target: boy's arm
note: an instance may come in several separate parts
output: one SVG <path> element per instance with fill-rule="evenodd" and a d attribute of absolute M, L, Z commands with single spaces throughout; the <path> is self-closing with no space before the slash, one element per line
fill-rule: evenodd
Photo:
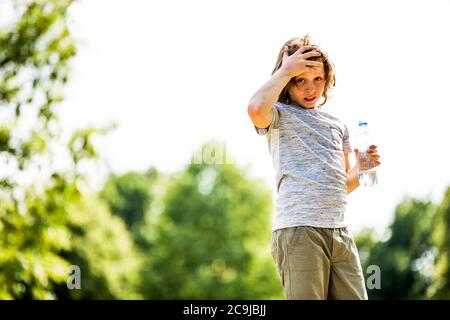
<path fill-rule="evenodd" d="M 289 56 L 289 48 L 285 46 L 283 54 L 281 66 L 272 76 L 252 97 L 249 102 L 247 110 L 250 117 L 255 126 L 261 128 L 266 128 L 271 124 L 273 117 L 273 106 L 282 90 L 287 85 L 291 78 L 311 69 L 316 69 L 323 66 L 322 62 L 306 60 L 321 55 L 314 46 L 304 46 Z M 313 51 L 305 52 L 309 50 Z"/>
<path fill-rule="evenodd" d="M 272 108 L 282 90 L 290 80 L 292 78 L 282 69 L 278 69 L 273 75 L 252 97 L 249 102 L 247 110 L 250 117 L 255 126 L 259 128 L 267 128 L 271 124 L 273 116 L 273 112 Z"/>
<path fill-rule="evenodd" d="M 347 194 L 348 194 L 355 190 L 359 185 L 358 173 L 358 169 L 357 164 L 352 168 L 351 168 L 349 159 L 348 154 L 347 152 L 344 152 L 344 159 L 347 176 Z"/>

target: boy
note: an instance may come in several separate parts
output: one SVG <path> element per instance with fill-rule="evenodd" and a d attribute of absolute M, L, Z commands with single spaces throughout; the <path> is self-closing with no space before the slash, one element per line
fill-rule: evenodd
<path fill-rule="evenodd" d="M 266 136 L 276 172 L 276 186 L 277 190 L 276 211 L 273 222 L 271 251 L 284 288 L 284 294 L 287 299 L 367 299 L 367 293 L 356 246 L 344 220 L 344 214 L 346 203 L 346 195 L 358 187 L 358 166 L 351 168 L 348 156 L 351 151 L 347 127 L 336 118 L 322 111 L 320 107 L 327 102 L 329 90 L 335 85 L 334 67 L 325 52 L 310 44 L 310 39 L 308 35 L 302 38 L 294 38 L 288 41 L 280 51 L 272 76 L 253 96 L 249 101 L 248 112 L 258 134 Z M 366 151 L 372 159 L 373 167 L 380 164 L 376 146 L 372 145 Z"/>

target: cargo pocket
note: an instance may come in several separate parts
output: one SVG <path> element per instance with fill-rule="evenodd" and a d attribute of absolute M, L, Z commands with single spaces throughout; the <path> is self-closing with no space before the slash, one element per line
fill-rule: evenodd
<path fill-rule="evenodd" d="M 277 248 L 278 250 L 277 232 L 275 231 L 273 232 L 272 233 L 271 245 L 270 252 L 271 250 L 271 255 L 276 265 L 277 263 Z"/>
<path fill-rule="evenodd" d="M 284 271 L 282 267 L 282 262 L 284 259 L 283 254 L 283 250 L 279 248 L 280 244 L 279 242 L 280 232 L 283 230 L 277 230 L 272 233 L 271 254 L 277 271 L 280 278 L 281 283 L 284 288 L 285 284 L 285 278 Z"/>
<path fill-rule="evenodd" d="M 304 243 L 305 235 L 305 228 L 302 226 L 292 227 L 293 230 L 288 234 L 287 250 L 291 250 L 295 247 Z"/>

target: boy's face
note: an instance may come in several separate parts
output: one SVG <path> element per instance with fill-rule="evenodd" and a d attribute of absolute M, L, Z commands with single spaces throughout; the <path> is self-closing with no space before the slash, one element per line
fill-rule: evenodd
<path fill-rule="evenodd" d="M 294 85 L 289 88 L 288 91 L 291 101 L 304 108 L 308 109 L 312 109 L 316 107 L 319 101 L 322 96 L 324 90 L 325 84 L 324 71 L 322 66 L 320 69 L 308 71 L 301 74 L 293 78 Z"/>

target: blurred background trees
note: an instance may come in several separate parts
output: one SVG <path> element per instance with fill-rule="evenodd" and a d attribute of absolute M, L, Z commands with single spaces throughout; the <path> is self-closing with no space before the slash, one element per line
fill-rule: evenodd
<path fill-rule="evenodd" d="M 449 235 L 450 227 L 450 186 L 446 191 L 443 200 L 437 208 L 436 222 L 433 227 L 433 242 L 437 249 L 435 253 L 436 261 L 432 284 L 428 291 L 428 296 L 434 299 L 450 299 L 450 233 Z"/>
<path fill-rule="evenodd" d="M 449 260 L 450 244 L 448 232 L 450 225 L 450 188 L 448 188 L 440 204 L 435 204 L 430 201 L 411 198 L 405 200 L 398 204 L 394 214 L 394 219 L 388 230 L 389 237 L 385 240 L 377 240 L 372 230 L 364 230 L 355 237 L 364 270 L 370 265 L 376 265 L 380 267 L 381 273 L 381 289 L 368 290 L 369 298 L 374 299 L 450 299 L 449 272 Z"/>
<path fill-rule="evenodd" d="M 122 298 L 140 296 L 132 290 L 134 282 L 130 280 L 137 272 L 133 269 L 140 264 L 133 241 L 127 231 L 122 220 L 114 217 L 105 205 L 93 195 L 88 194 L 88 181 L 82 169 L 85 164 L 94 160 L 97 156 L 92 141 L 94 135 L 106 133 L 106 129 L 88 128 L 80 129 L 65 139 L 58 121 L 57 111 L 64 94 L 63 90 L 68 80 L 70 67 L 69 61 L 76 53 L 75 45 L 66 24 L 66 16 L 72 1 L 10 1 L 16 16 L 13 22 L 0 31 L 0 204 L 0 299 L 52 299 L 60 297 L 75 298 Z M 68 292 L 66 284 L 69 268 L 73 263 L 82 267 L 84 290 Z M 64 166 L 56 162 L 57 156 L 66 159 Z"/>
<path fill-rule="evenodd" d="M 1 169 L 0 220 L 0 298 L 54 298 L 50 283 L 63 281 L 66 277 L 65 271 L 70 264 L 60 256 L 61 250 L 70 246 L 68 229 L 66 227 L 67 215 L 64 204 L 78 200 L 77 171 L 72 167 L 69 171 L 52 170 L 52 156 L 59 133 L 54 107 L 62 100 L 62 89 L 68 79 L 68 61 L 75 53 L 75 48 L 64 20 L 70 1 L 39 1 L 34 2 L 15 2 L 17 18 L 13 24 L 0 32 L 0 165 Z M 71 158 L 71 154 L 67 149 L 67 155 Z"/>
<path fill-rule="evenodd" d="M 245 174 L 246 170 L 233 164 L 190 163 L 179 172 L 163 173 L 152 167 L 144 172 L 111 173 L 101 190 L 92 190 L 83 165 L 96 162 L 97 154 L 93 136 L 107 134 L 108 129 L 82 128 L 65 138 L 58 121 L 58 113 L 70 73 L 70 60 L 77 51 L 66 22 L 70 0 L 11 1 L 17 18 L 0 32 L 0 299 L 282 299 L 282 288 L 269 253 L 272 205 L 271 188 L 258 179 L 251 179 Z M 397 206 L 388 236 L 380 240 L 371 229 L 355 235 L 364 270 L 372 264 L 381 268 L 381 290 L 368 290 L 371 299 L 450 299 L 450 235 L 450 188 L 440 204 L 418 199 L 406 199 Z M 66 284 L 70 265 L 80 266 L 82 290 L 69 290 Z M 62 167 L 56 160 L 57 156 L 67 159 Z"/>
<path fill-rule="evenodd" d="M 180 173 L 162 174 L 152 167 L 145 173 L 131 172 L 120 175 L 112 173 L 99 193 L 92 190 L 83 168 L 87 163 L 94 162 L 97 156 L 93 136 L 108 133 L 106 129 L 86 128 L 75 131 L 66 139 L 58 121 L 58 109 L 61 105 L 70 71 L 70 59 L 76 54 L 76 47 L 66 23 L 67 13 L 72 1 L 36 1 L 13 2 L 17 19 L 0 31 L 0 175 L 0 299 L 99 299 L 152 298 L 261 298 L 280 297 L 281 291 L 269 254 L 271 197 L 269 188 L 260 181 L 249 180 L 237 166 L 191 165 Z M 79 265 L 81 272 L 81 290 L 69 290 L 66 285 L 70 265 Z M 66 159 L 64 165 L 55 162 L 58 156 Z"/>
<path fill-rule="evenodd" d="M 148 258 L 142 272 L 142 292 L 146 298 L 167 299 L 181 299 L 189 297 L 195 299 L 219 299 L 227 297 L 238 299 L 250 299 L 278 297 L 281 291 L 269 253 L 270 233 L 271 194 L 269 189 L 261 180 L 250 180 L 234 165 L 217 165 L 191 164 L 182 172 L 172 176 L 163 199 L 163 208 L 149 232 L 152 238 Z"/>
<path fill-rule="evenodd" d="M 369 231 L 363 232 L 356 236 L 356 242 L 361 255 L 363 270 L 367 270 L 368 265 L 376 265 L 380 267 L 381 273 L 381 289 L 368 290 L 369 299 L 397 299 L 401 298 L 408 299 L 426 298 L 427 290 L 431 284 L 433 263 L 436 252 L 436 248 L 431 239 L 436 217 L 436 208 L 432 202 L 413 199 L 407 199 L 398 205 L 395 211 L 394 219 L 389 228 L 389 238 L 384 241 L 376 241 L 373 234 Z"/>

